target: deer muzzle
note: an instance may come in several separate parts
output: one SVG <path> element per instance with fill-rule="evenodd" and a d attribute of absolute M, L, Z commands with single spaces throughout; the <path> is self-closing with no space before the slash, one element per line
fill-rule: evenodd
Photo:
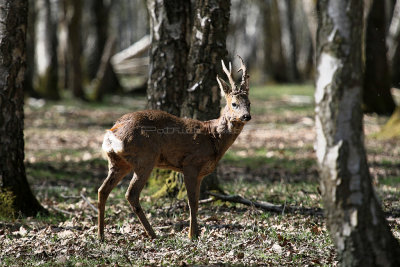
<path fill-rule="evenodd" d="M 244 115 L 240 118 L 242 122 L 243 121 L 250 121 L 251 119 L 251 115 L 250 114 L 246 114 Z"/>

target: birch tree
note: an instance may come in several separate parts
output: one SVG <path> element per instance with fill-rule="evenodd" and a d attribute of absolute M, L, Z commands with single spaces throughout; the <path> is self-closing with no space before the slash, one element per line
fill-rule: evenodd
<path fill-rule="evenodd" d="M 398 241 L 393 237 L 373 188 L 368 166 L 364 144 L 361 104 L 362 80 L 362 20 L 363 0 L 319 0 L 318 5 L 317 75 L 315 99 L 316 107 L 317 155 L 320 168 L 321 182 L 321 187 L 326 213 L 328 228 L 337 250 L 340 263 L 344 266 L 400 266 L 400 247 Z"/>

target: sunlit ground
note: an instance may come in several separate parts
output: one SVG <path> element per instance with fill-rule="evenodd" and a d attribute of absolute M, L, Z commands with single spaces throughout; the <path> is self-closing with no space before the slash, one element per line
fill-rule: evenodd
<path fill-rule="evenodd" d="M 189 211 L 185 201 L 173 199 L 153 200 L 149 197 L 154 188 L 144 188 L 141 202 L 159 238 L 152 240 L 147 237 L 124 197 L 129 179 L 125 179 L 111 194 L 107 202 L 106 223 L 106 243 L 98 242 L 96 236 L 96 214 L 82 195 L 96 206 L 98 188 L 107 174 L 107 164 L 100 150 L 104 132 L 121 114 L 145 108 L 145 96 L 129 97 L 113 96 L 103 104 L 89 104 L 68 100 L 56 103 L 27 100 L 25 130 L 27 175 L 38 200 L 52 213 L 50 217 L 35 219 L 2 220 L 0 231 L 0 265 L 81 266 L 102 264 L 125 266 L 150 265 L 223 264 L 227 266 L 234 264 L 251 265 L 259 264 L 282 265 L 336 265 L 334 250 L 322 216 L 286 213 L 276 214 L 237 204 L 215 201 L 200 205 L 199 218 L 202 236 L 194 242 L 187 239 Z M 230 194 L 238 194 L 251 200 L 266 201 L 288 207 L 323 208 L 318 188 L 318 175 L 313 146 L 314 142 L 313 86 L 273 86 L 251 88 L 252 120 L 222 160 L 218 172 L 223 189 Z M 372 138 L 386 119 L 373 116 L 365 116 L 365 125 L 367 136 L 366 141 L 372 176 L 392 228 L 396 236 L 400 238 L 400 150 L 395 141 L 383 141 Z"/>

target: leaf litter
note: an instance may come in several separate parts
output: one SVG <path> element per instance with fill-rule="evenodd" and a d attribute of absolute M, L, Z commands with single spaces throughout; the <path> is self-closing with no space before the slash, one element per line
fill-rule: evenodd
<path fill-rule="evenodd" d="M 193 241 L 188 239 L 189 214 L 187 204 L 182 202 L 172 208 L 172 199 L 150 200 L 147 188 L 142 193 L 142 205 L 159 238 L 153 240 L 147 237 L 123 196 L 129 179 L 125 179 L 111 194 L 107 202 L 105 235 L 106 241 L 102 243 L 97 240 L 97 214 L 91 205 L 97 205 L 97 189 L 107 174 L 107 166 L 100 150 L 104 129 L 131 107 L 118 111 L 103 109 L 62 107 L 50 104 L 35 108 L 27 108 L 25 133 L 27 174 L 31 185 L 40 201 L 51 213 L 51 217 L 31 218 L 21 218 L 0 221 L 0 266 L 30 265 L 35 266 L 161 266 L 175 266 L 206 265 L 219 266 L 242 265 L 318 265 L 337 266 L 335 251 L 322 217 L 292 213 L 279 214 L 264 212 L 251 207 L 220 201 L 212 201 L 200 205 L 198 218 L 201 231 L 200 237 Z M 228 193 L 245 195 L 249 199 L 316 208 L 321 208 L 321 198 L 318 192 L 318 177 L 313 149 L 314 132 L 311 114 L 305 116 L 291 112 L 283 114 L 258 115 L 230 149 L 236 158 L 223 160 L 218 171 L 224 188 Z M 395 235 L 399 238 L 399 197 L 398 184 L 386 180 L 400 176 L 399 158 L 400 151 L 392 142 L 366 138 L 373 176 L 386 211 L 393 215 L 389 221 Z M 366 134 L 377 132 L 380 123 L 376 117 L 366 117 Z"/>

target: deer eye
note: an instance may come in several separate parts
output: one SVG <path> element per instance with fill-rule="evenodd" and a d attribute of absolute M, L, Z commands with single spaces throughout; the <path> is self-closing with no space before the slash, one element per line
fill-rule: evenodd
<path fill-rule="evenodd" d="M 237 107 L 237 104 L 236 103 L 232 103 L 232 107 L 235 108 Z"/>

